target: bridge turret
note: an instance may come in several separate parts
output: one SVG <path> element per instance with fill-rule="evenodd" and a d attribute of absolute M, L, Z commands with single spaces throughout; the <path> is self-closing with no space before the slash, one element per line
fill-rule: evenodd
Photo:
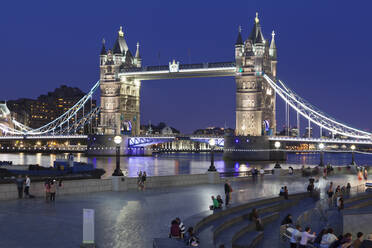
<path fill-rule="evenodd" d="M 274 77 L 276 77 L 277 58 L 277 50 L 275 42 L 275 33 L 273 29 L 272 34 L 272 38 L 269 50 L 269 54 L 271 59 L 271 72 Z"/>
<path fill-rule="evenodd" d="M 105 39 L 103 39 L 102 42 L 102 46 L 100 54 L 100 66 L 104 65 L 106 63 L 107 57 L 107 53 L 105 45 Z"/>
<path fill-rule="evenodd" d="M 140 56 L 139 45 L 140 47 L 139 42 L 137 42 L 136 47 L 136 52 L 134 60 L 134 62 L 138 68 L 140 68 L 142 63 L 142 60 Z"/>
<path fill-rule="evenodd" d="M 241 34 L 241 26 L 239 26 L 238 35 L 235 45 L 235 56 L 237 72 L 242 67 L 242 63 L 243 49 L 243 40 Z"/>

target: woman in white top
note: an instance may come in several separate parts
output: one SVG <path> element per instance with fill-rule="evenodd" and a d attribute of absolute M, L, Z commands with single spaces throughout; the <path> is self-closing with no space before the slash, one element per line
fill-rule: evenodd
<path fill-rule="evenodd" d="M 338 240 L 337 236 L 335 235 L 334 234 L 334 230 L 331 228 L 330 228 L 326 231 L 328 232 L 324 235 L 323 235 L 320 245 L 321 248 L 328 248 L 334 241 Z"/>

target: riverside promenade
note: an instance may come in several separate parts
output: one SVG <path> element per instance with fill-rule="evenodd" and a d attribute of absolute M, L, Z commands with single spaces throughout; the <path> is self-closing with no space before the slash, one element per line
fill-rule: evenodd
<path fill-rule="evenodd" d="M 152 247 L 153 238 L 168 237 L 170 221 L 178 216 L 183 220 L 206 210 L 211 203 L 210 196 L 220 194 L 224 199 L 223 182 L 216 184 L 202 184 L 190 186 L 169 187 L 149 189 L 143 192 L 132 189 L 124 192 L 115 192 L 109 191 L 105 192 L 64 195 L 57 195 L 55 203 L 46 203 L 43 198 L 12 200 L 5 200 L 0 202 L 0 248 L 10 247 L 14 248 L 23 247 L 79 247 L 82 241 L 82 208 L 90 208 L 95 210 L 95 238 L 97 247 L 111 247 L 115 248 L 132 247 Z M 262 181 L 259 177 L 255 182 L 251 178 L 231 182 L 233 189 L 232 203 L 237 204 L 251 201 L 257 198 L 277 196 L 281 186 L 287 185 L 290 194 L 305 191 L 309 179 L 297 176 L 283 176 L 279 177 L 265 176 Z M 319 187 L 324 188 L 331 179 L 335 185 L 345 185 L 348 181 L 353 186 L 361 183 L 355 175 L 335 175 L 326 180 L 320 179 Z"/>

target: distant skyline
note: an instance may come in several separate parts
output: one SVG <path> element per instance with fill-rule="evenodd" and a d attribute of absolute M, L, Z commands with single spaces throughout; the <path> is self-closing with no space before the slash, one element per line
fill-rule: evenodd
<path fill-rule="evenodd" d="M 87 92 L 99 78 L 99 55 L 102 39 L 105 38 L 107 47 L 111 48 L 116 38 L 119 26 L 123 26 L 125 38 L 133 55 L 138 40 L 144 66 L 165 64 L 174 59 L 183 63 L 234 61 L 234 44 L 241 24 L 244 41 L 252 29 L 255 13 L 258 12 L 265 38 L 271 39 L 271 31 L 275 29 L 278 52 L 278 77 L 285 82 L 296 92 L 311 103 L 332 116 L 355 127 L 371 131 L 372 122 L 370 93 L 372 89 L 372 80 L 369 75 L 372 51 L 372 34 L 369 30 L 372 17 L 370 13 L 372 3 L 362 1 L 352 5 L 350 1 L 212 1 L 196 1 L 178 2 L 166 0 L 162 1 L 91 1 L 87 2 L 66 0 L 62 2 L 34 1 L 23 1 L 21 9 L 18 2 L 9 1 L 2 4 L 0 12 L 0 27 L 2 31 L 0 68 L 1 76 L 0 100 L 35 98 L 64 84 Z M 210 126 L 224 126 L 235 127 L 235 78 L 197 78 L 189 79 L 142 81 L 141 98 L 141 124 L 165 122 L 185 133 Z M 278 131 L 283 125 L 284 105 L 280 99 L 278 103 Z M 295 116 L 292 115 L 292 124 L 295 125 Z"/>

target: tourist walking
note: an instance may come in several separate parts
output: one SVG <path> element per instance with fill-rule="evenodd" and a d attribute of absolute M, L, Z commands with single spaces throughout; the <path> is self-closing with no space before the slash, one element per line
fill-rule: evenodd
<path fill-rule="evenodd" d="M 18 193 L 18 197 L 20 200 L 23 196 L 23 190 L 24 180 L 21 175 L 18 175 L 17 179 L 15 180 L 17 187 Z"/>
<path fill-rule="evenodd" d="M 142 175 L 141 182 L 141 186 L 143 191 L 145 188 L 145 184 L 147 177 L 146 171 L 144 171 Z"/>
<path fill-rule="evenodd" d="M 29 191 L 31 182 L 30 177 L 27 175 L 26 174 L 25 189 L 24 188 L 25 195 L 26 197 L 30 197 Z"/>
<path fill-rule="evenodd" d="M 142 182 L 142 171 L 138 171 L 140 172 L 136 175 L 138 175 L 137 180 L 138 189 L 140 190 L 142 188 L 141 184 Z"/>
<path fill-rule="evenodd" d="M 232 189 L 231 185 L 230 185 L 228 180 L 227 179 L 224 186 L 225 196 L 225 205 L 228 206 L 230 204 L 231 196 Z"/>
<path fill-rule="evenodd" d="M 330 182 L 330 185 L 327 191 L 328 199 L 328 204 L 331 208 L 332 207 L 333 199 L 333 192 L 334 194 L 333 189 L 333 182 Z"/>
<path fill-rule="evenodd" d="M 54 202 L 55 201 L 56 189 L 56 185 L 55 180 L 52 180 L 50 184 L 50 200 Z"/>
<path fill-rule="evenodd" d="M 46 201 L 49 202 L 50 198 L 50 179 L 47 179 L 44 184 L 45 191 Z"/>

